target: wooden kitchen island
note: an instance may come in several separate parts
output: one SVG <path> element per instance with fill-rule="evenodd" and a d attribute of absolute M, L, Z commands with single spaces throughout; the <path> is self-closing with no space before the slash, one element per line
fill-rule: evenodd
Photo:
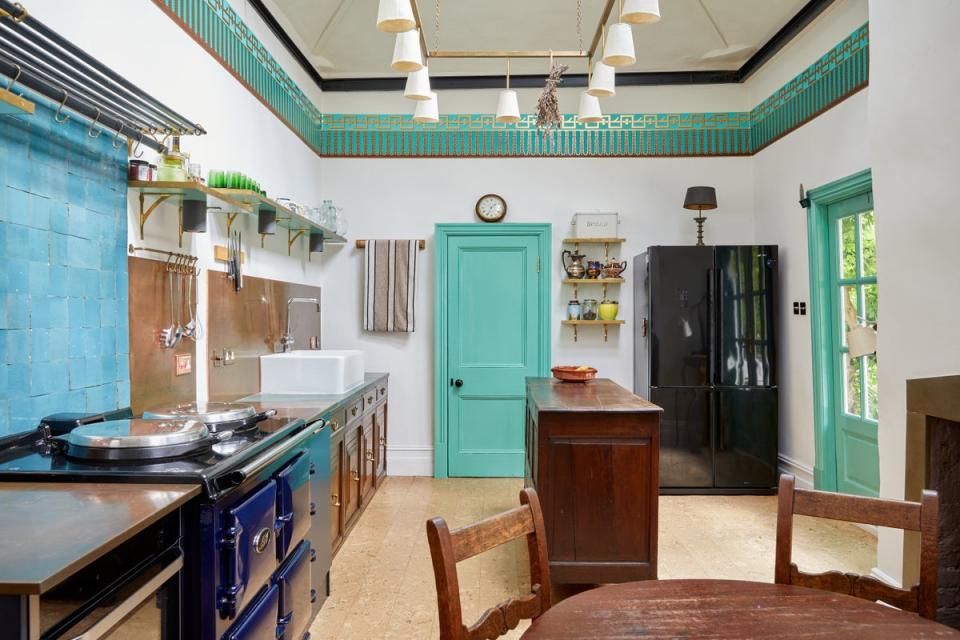
<path fill-rule="evenodd" d="M 550 378 L 527 378 L 526 451 L 526 485 L 537 490 L 544 514 L 552 582 L 558 583 L 597 584 L 657 578 L 659 423 L 662 409 L 605 378 L 582 383 L 563 383 Z"/>

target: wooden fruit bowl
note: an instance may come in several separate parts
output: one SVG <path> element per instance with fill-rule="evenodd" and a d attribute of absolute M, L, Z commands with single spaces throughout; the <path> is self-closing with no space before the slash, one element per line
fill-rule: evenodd
<path fill-rule="evenodd" d="M 551 369 L 554 377 L 563 382 L 585 382 L 594 379 L 597 373 L 596 369 L 591 367 L 583 368 L 575 366 L 556 366 Z"/>

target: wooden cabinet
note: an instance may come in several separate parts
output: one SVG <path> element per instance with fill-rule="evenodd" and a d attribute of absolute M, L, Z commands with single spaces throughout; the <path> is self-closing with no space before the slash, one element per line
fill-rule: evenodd
<path fill-rule="evenodd" d="M 342 467 L 343 441 L 342 437 L 333 440 L 336 434 L 331 434 L 330 481 L 330 519 L 331 549 L 339 548 L 343 531 L 342 509 L 343 505 L 342 480 Z"/>
<path fill-rule="evenodd" d="M 345 473 L 342 479 L 344 498 L 344 512 L 343 517 L 345 526 L 350 526 L 352 518 L 360 511 L 360 444 L 359 429 L 355 427 L 349 427 L 349 432 L 345 435 L 344 450 Z"/>
<path fill-rule="evenodd" d="M 372 414 L 365 417 L 360 428 L 361 447 L 362 451 L 361 480 L 361 500 L 365 502 L 370 500 L 375 487 L 376 459 L 374 432 L 374 417 Z"/>
<path fill-rule="evenodd" d="M 385 478 L 386 474 L 386 457 L 387 425 L 386 420 L 387 406 L 385 401 L 376 407 L 374 417 L 374 438 L 376 466 L 376 485 L 379 486 Z"/>
<path fill-rule="evenodd" d="M 581 384 L 557 382 L 551 379 L 527 379 L 526 484 L 538 490 L 546 524 L 551 577 L 557 583 L 599 584 L 657 578 L 657 541 L 660 408 L 604 378 Z"/>

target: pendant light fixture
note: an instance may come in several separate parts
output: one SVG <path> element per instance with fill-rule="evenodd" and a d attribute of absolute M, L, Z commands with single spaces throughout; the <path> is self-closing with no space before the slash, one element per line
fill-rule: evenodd
<path fill-rule="evenodd" d="M 592 74 L 589 79 L 587 93 L 598 98 L 615 96 L 616 92 L 615 85 L 615 68 L 601 61 L 593 63 Z M 601 39 L 601 52 L 605 44 L 605 32 L 602 32 Z"/>
<path fill-rule="evenodd" d="M 516 91 L 510 89 L 510 58 L 507 57 L 506 89 L 500 92 L 495 121 L 501 123 L 516 123 L 521 120 L 518 103 L 518 99 Z"/>
<path fill-rule="evenodd" d="M 416 24 L 411 5 L 409 0 L 380 0 L 378 10 L 377 25 L 377 29 L 383 32 L 394 33 L 405 32 L 416 28 Z"/>
<path fill-rule="evenodd" d="M 431 88 L 428 67 L 424 66 L 419 70 L 408 73 L 407 79 L 403 96 L 408 99 L 420 101 L 425 101 L 431 99 Z"/>
<path fill-rule="evenodd" d="M 632 65 L 636 60 L 634 43 L 630 24 L 619 22 L 609 26 L 603 53 L 602 61 L 609 66 L 616 67 Z M 620 7 L 622 15 L 622 0 L 620 0 Z"/>
<path fill-rule="evenodd" d="M 420 43 L 420 33 L 418 29 L 397 33 L 394 52 L 391 68 L 396 71 L 409 72 L 418 71 L 424 67 Z"/>
<path fill-rule="evenodd" d="M 625 23 L 636 24 L 649 24 L 659 22 L 660 18 L 660 13 L 659 0 L 626 0 L 626 4 L 621 11 L 620 21 Z"/>
<path fill-rule="evenodd" d="M 603 118 L 598 98 L 587 90 L 581 93 L 579 104 L 577 120 L 583 123 L 601 122 Z M 593 80 L 590 70 L 590 62 L 588 58 L 587 62 L 588 82 L 588 86 L 592 86 Z"/>
<path fill-rule="evenodd" d="M 439 123 L 439 114 L 437 92 L 431 92 L 430 100 L 418 101 L 416 105 L 413 121 L 419 123 Z"/>

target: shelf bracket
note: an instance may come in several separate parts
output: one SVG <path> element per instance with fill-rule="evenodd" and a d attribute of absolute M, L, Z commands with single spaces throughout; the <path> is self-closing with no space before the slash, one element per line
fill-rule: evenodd
<path fill-rule="evenodd" d="M 608 340 L 608 325 L 604 324 L 603 326 L 604 342 L 606 343 Z"/>
<path fill-rule="evenodd" d="M 294 235 L 292 229 L 288 229 L 288 256 L 292 255 L 291 250 L 293 243 L 297 241 L 305 232 L 304 228 L 299 230 Z"/>
<path fill-rule="evenodd" d="M 232 225 L 238 216 L 240 212 L 227 212 L 227 235 L 230 236 L 232 227 Z"/>
<path fill-rule="evenodd" d="M 139 205 L 140 209 L 139 214 L 139 223 L 140 239 L 144 240 L 144 226 L 146 222 L 159 205 L 171 197 L 171 194 L 165 194 L 156 196 L 156 200 L 147 208 L 145 210 L 145 194 L 140 192 L 139 199 Z"/>
<path fill-rule="evenodd" d="M 578 342 L 578 327 L 577 325 L 573 325 L 574 341 L 575 343 Z"/>

